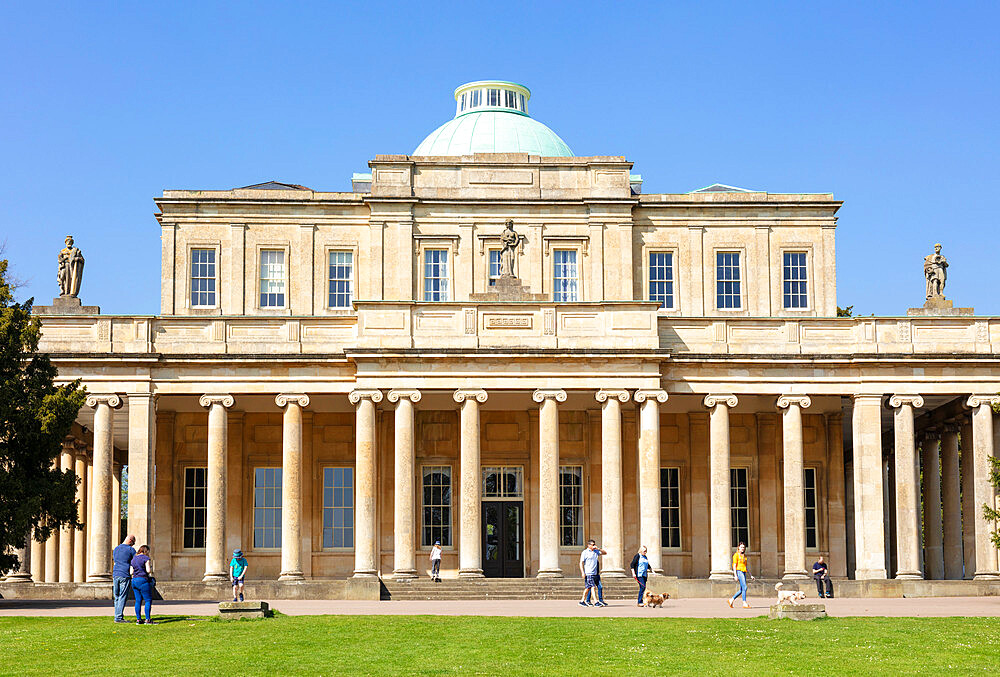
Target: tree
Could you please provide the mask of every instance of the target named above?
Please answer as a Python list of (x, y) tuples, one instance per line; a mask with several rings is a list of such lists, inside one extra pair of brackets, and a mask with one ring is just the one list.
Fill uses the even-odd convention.
[(14, 298), (16, 284), (8, 274), (8, 261), (0, 257), (0, 572), (17, 569), (20, 564), (15, 551), (26, 546), (26, 539), (33, 528), (35, 540), (45, 541), (55, 529), (65, 526), (80, 528), (75, 495), (78, 479), (72, 471), (62, 471), (52, 465), (87, 395), (78, 380), (60, 387), (53, 384), (57, 373), (48, 356), (37, 352), (41, 329), (41, 321), (31, 315), (32, 299), (20, 305)]
[(852, 304), (851, 306), (841, 307), (837, 306), (837, 317), (853, 317), (853, 310), (854, 306)]
[[(991, 465), (990, 474), (990, 482), (997, 492), (1000, 493), (1000, 458), (991, 455), (988, 459)], [(989, 522), (1000, 523), (1000, 510), (995, 509), (995, 507), (985, 503), (983, 506), (984, 515), (984, 519)], [(1000, 549), (1000, 525), (997, 529), (991, 533), (991, 539), (995, 548)], [(995, 413), (1000, 413), (1000, 405), (993, 405), (993, 409)]]

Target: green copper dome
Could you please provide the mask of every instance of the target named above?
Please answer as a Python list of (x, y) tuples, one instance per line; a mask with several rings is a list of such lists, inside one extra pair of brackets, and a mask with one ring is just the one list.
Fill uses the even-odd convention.
[(455, 90), (456, 116), (427, 136), (413, 152), (413, 156), (457, 156), (478, 153), (524, 153), (548, 157), (573, 157), (572, 151), (560, 137), (545, 125), (527, 116), (527, 102), (530, 98), (530, 92), (525, 86), (503, 81), (480, 81), (463, 85)]

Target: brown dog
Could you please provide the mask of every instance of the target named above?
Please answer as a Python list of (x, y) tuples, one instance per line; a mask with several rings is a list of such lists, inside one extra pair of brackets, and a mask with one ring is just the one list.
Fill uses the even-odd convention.
[(646, 591), (644, 594), (644, 607), (658, 607), (662, 608), (664, 601), (669, 598), (669, 594), (665, 593), (661, 594), (656, 594)]

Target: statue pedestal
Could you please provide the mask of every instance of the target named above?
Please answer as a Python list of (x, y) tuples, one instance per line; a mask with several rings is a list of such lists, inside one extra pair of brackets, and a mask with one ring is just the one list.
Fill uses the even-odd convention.
[(974, 308), (954, 308), (952, 300), (947, 300), (942, 296), (928, 298), (923, 307), (919, 308), (910, 308), (907, 312), (907, 316), (969, 316), (974, 315)]
[(100, 314), (100, 306), (84, 306), (78, 297), (61, 296), (53, 299), (52, 305), (48, 306), (33, 306), (32, 313), (39, 315), (95, 315)]
[(470, 295), (470, 301), (480, 303), (525, 302), (531, 302), (535, 303), (551, 301), (547, 295), (531, 293), (526, 286), (521, 284), (518, 278), (510, 276), (508, 277), (501, 277), (497, 279), (491, 291)]

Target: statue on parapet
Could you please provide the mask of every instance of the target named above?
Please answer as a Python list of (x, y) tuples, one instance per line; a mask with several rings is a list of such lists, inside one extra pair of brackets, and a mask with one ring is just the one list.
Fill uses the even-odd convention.
[(73, 236), (66, 236), (65, 241), (65, 247), (58, 253), (58, 265), (57, 278), (60, 289), (60, 296), (74, 298), (78, 296), (81, 287), (84, 264), (84, 258), (80, 249), (74, 246)]
[(941, 253), (942, 245), (938, 243), (934, 245), (934, 253), (924, 257), (924, 272), (926, 283), (926, 299), (939, 298), (944, 299), (944, 289), (946, 284), (948, 263), (946, 258)]
[(500, 242), (502, 246), (500, 254), (500, 264), (499, 271), (500, 277), (516, 277), (515, 271), (516, 250), (520, 240), (520, 235), (515, 232), (514, 228), (514, 224), (512, 220), (506, 220), (504, 229), (500, 235)]

